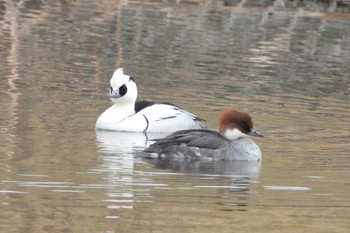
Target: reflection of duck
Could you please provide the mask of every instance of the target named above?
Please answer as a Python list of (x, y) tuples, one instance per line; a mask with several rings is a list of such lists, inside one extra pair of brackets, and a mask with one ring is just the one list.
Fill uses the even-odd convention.
[(237, 111), (231, 108), (223, 110), (220, 116), (219, 132), (205, 129), (194, 129), (178, 131), (164, 138), (155, 140), (157, 141), (146, 149), (145, 152), (152, 153), (159, 157), (164, 159), (181, 160), (204, 160), (209, 161), (214, 160), (261, 160), (262, 153), (259, 147), (250, 139), (245, 137), (249, 135), (254, 136), (263, 137), (263, 135), (254, 129), (251, 117), (246, 113)]
[[(108, 208), (119, 208), (130, 209), (134, 207), (135, 189), (135, 183), (145, 183), (144, 178), (139, 175), (135, 175), (135, 164), (143, 164), (143, 160), (135, 156), (144, 148), (145, 144), (148, 144), (147, 136), (141, 133), (116, 132), (110, 131), (96, 131), (98, 146), (98, 150), (104, 154), (99, 158), (103, 162), (100, 167), (92, 170), (92, 172), (98, 172), (104, 174), (103, 179), (106, 183), (107, 187), (106, 192), (107, 199), (103, 201), (108, 203)], [(161, 169), (174, 170), (178, 172), (198, 172), (203, 179), (214, 179), (217, 186), (202, 186), (202, 188), (216, 188), (219, 194), (226, 197), (227, 193), (235, 192), (244, 194), (249, 192), (249, 188), (251, 183), (256, 181), (260, 174), (261, 161), (215, 161), (211, 162), (195, 161), (147, 160), (155, 163), (155, 167)], [(152, 185), (152, 180), (148, 175), (147, 180)], [(239, 202), (241, 206), (244, 197), (240, 197)], [(149, 135), (149, 139), (160, 135)], [(195, 188), (201, 188), (198, 184)], [(163, 174), (169, 174), (168, 172)]]
[(202, 119), (187, 111), (173, 105), (165, 103), (161, 104), (154, 104), (156, 103), (146, 101), (136, 102), (137, 96), (137, 86), (133, 78), (127, 75), (123, 74), (123, 69), (119, 68), (114, 73), (110, 81), (111, 87), (109, 97), (115, 104), (100, 115), (96, 123), (96, 129), (103, 130), (138, 132), (158, 132), (171, 133), (177, 130), (190, 129), (197, 129), (206, 128)]
[(109, 153), (126, 153), (130, 154), (134, 152), (136, 148), (142, 149), (146, 147), (148, 142), (147, 137), (144, 133), (127, 132), (107, 131), (96, 131), (96, 139), (99, 144), (99, 150)]
[[(108, 181), (109, 185), (117, 187), (117, 189), (123, 187), (124, 193), (127, 190), (131, 191), (130, 183), (134, 180), (133, 175), (135, 163), (140, 162), (140, 160), (135, 159), (134, 155), (138, 152), (142, 151), (149, 143), (147, 137), (144, 133), (127, 132), (107, 131), (96, 131), (96, 138), (98, 150), (104, 154), (99, 159), (104, 162), (101, 164), (101, 168), (94, 169), (95, 172), (102, 172), (106, 174), (105, 180)], [(107, 195), (112, 196), (116, 194), (109, 194)]]
[(179, 171), (184, 172), (189, 171), (194, 172), (198, 172), (202, 174), (215, 174), (230, 175), (234, 175), (248, 177), (258, 177), (260, 173), (261, 165), (261, 161), (214, 161), (210, 162), (196, 161), (184, 161), (186, 160), (179, 161), (175, 161), (163, 160), (159, 159), (154, 161), (157, 168), (174, 170), (175, 171)]
[[(200, 161), (189, 161), (181, 160), (183, 161), (165, 160), (158, 159), (156, 160), (152, 160), (155, 164), (156, 168), (171, 170), (179, 172), (192, 172), (200, 174), (200, 179), (211, 180), (215, 180), (214, 186), (212, 182), (205, 181), (202, 185), (199, 181), (199, 184), (194, 187), (199, 188), (211, 188), (217, 190), (217, 195), (227, 199), (228, 195), (234, 194), (248, 194), (252, 192), (250, 187), (252, 183), (256, 183), (260, 177), (261, 167), (261, 161), (223, 161), (225, 160), (208, 162)], [(217, 203), (221, 206), (246, 206), (250, 205), (249, 196), (239, 196), (239, 200), (234, 198), (234, 204), (226, 201)]]
[[(129, 209), (133, 208), (134, 190), (132, 183), (134, 182), (134, 169), (135, 165), (138, 161), (134, 158), (135, 151), (143, 149), (147, 143), (147, 138), (145, 134), (141, 133), (108, 131), (96, 131), (96, 136), (98, 151), (104, 154), (98, 158), (102, 162), (100, 167), (91, 170), (91, 172), (99, 173), (103, 174), (103, 179), (106, 184), (106, 193), (107, 199), (103, 201), (108, 203), (108, 208), (124, 208)], [(121, 198), (124, 200), (120, 203)]]
[(105, 153), (113, 153), (113, 154), (117, 153), (122, 154), (122, 153), (133, 154), (133, 156), (135, 152), (141, 151), (151, 144), (153, 138), (163, 137), (167, 134), (159, 133), (151, 133), (147, 134), (134, 132), (129, 132), (107, 131), (102, 131), (96, 130), (96, 139), (98, 143), (99, 150)]

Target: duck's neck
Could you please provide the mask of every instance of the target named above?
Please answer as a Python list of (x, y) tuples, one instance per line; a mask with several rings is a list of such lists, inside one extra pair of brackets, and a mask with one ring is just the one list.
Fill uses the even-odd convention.
[(129, 116), (135, 114), (135, 108), (134, 104), (126, 103), (115, 103), (112, 107), (115, 112), (116, 110), (119, 114), (122, 113), (122, 115), (127, 116)]
[(220, 133), (225, 137), (230, 140), (234, 140), (244, 137), (248, 136), (247, 135), (243, 133), (239, 130), (236, 128), (232, 129), (227, 129), (224, 131), (221, 130)]

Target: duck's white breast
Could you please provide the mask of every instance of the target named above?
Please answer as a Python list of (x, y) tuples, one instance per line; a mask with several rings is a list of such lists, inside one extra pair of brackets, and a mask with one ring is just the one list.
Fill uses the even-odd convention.
[(135, 114), (134, 112), (130, 111), (122, 111), (122, 109), (118, 109), (113, 106), (112, 106), (100, 115), (96, 123), (96, 129), (101, 130), (121, 131), (136, 132), (144, 132), (146, 129), (148, 124), (144, 116), (140, 114)]

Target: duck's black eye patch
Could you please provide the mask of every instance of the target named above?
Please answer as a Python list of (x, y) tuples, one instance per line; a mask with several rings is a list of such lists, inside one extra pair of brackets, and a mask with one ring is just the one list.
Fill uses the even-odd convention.
[(119, 92), (120, 96), (124, 96), (127, 92), (127, 88), (125, 84), (124, 84), (119, 88)]
[(249, 133), (251, 130), (251, 129), (248, 125), (248, 124), (244, 122), (240, 122), (239, 126), (240, 125), (242, 127), (243, 131), (241, 132), (245, 133)]

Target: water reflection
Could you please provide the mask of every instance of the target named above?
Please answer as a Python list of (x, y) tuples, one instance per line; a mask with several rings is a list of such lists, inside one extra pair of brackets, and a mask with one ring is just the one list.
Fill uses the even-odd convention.
[(96, 131), (96, 139), (98, 143), (98, 149), (105, 155), (100, 157), (103, 162), (100, 168), (93, 169), (89, 172), (95, 172), (103, 174), (103, 179), (106, 186), (106, 196), (109, 198), (103, 201), (109, 204), (107, 208), (115, 209), (118, 208), (132, 208), (134, 200), (134, 191), (132, 185), (134, 181), (134, 164), (135, 166), (133, 155), (135, 149), (144, 147), (147, 140), (146, 136), (141, 133), (115, 132), (109, 131)]
[[(142, 150), (152, 142), (148, 137), (155, 138), (160, 135), (147, 135), (140, 133), (117, 132), (105, 131), (96, 131), (96, 137), (98, 144), (98, 150), (104, 154), (99, 159), (103, 161), (100, 168), (91, 169), (89, 172), (102, 174), (105, 185), (99, 186), (105, 188), (107, 198), (103, 200), (109, 209), (132, 209), (137, 203), (146, 202), (156, 202), (160, 201), (156, 190), (173, 190), (171, 194), (176, 196), (180, 190), (215, 190), (217, 196), (223, 198), (227, 198), (227, 195), (250, 195), (255, 192), (250, 190), (251, 184), (255, 184), (259, 181), (261, 166), (261, 161), (216, 161), (211, 163), (198, 161), (197, 162), (181, 161), (183, 162), (152, 159), (144, 159), (138, 156)], [(249, 206), (254, 204), (249, 201), (249, 197), (240, 196), (239, 201), (234, 198), (231, 201), (221, 202), (216, 203), (221, 206)], [(192, 184), (185, 181), (183, 178), (189, 174), (198, 174), (200, 183)], [(145, 165), (142, 165), (143, 169), (141, 171), (136, 167), (146, 163), (150, 165), (149, 171), (145, 170)], [(169, 180), (169, 177), (177, 183), (175, 188)]]
[(146, 147), (150, 143), (149, 139), (157, 138), (157, 135), (153, 135), (149, 136), (143, 133), (125, 132), (108, 131), (104, 131), (96, 130), (96, 139), (98, 143), (99, 150), (100, 150), (104, 153), (113, 154), (117, 153), (124, 154), (131, 154), (138, 150)]
[[(249, 195), (257, 193), (251, 190), (251, 185), (259, 182), (261, 166), (261, 161), (217, 161), (209, 163), (205, 162), (183, 162), (160, 160), (154, 161), (156, 168), (165, 169), (180, 172), (194, 172), (199, 174), (201, 180), (203, 180), (203, 184), (193, 186), (194, 188), (205, 189), (211, 189), (216, 190), (218, 197), (223, 198), (227, 198), (228, 194), (232, 196), (225, 202), (219, 202), (219, 205), (232, 206), (247, 206), (254, 205), (250, 200)], [(239, 200), (236, 199), (239, 194)]]
[(195, 161), (177, 161), (171, 160), (171, 161), (163, 159), (155, 159), (154, 163), (157, 168), (175, 170), (173, 171), (187, 172), (185, 171), (196, 172), (206, 174), (212, 174), (235, 175), (242, 175), (252, 177), (258, 177), (260, 173), (261, 165), (261, 161), (215, 161), (211, 162)]
[[(143, 164), (141, 159), (134, 156), (148, 146), (151, 141), (149, 138), (153, 139), (161, 136), (161, 134), (153, 134), (149, 135), (142, 133), (125, 132), (105, 131), (96, 131), (96, 137), (98, 150), (104, 154), (98, 158), (103, 162), (102, 163), (100, 168), (91, 169), (89, 172), (103, 174), (103, 186), (105, 188), (107, 199), (102, 201), (107, 203), (107, 208), (112, 209), (132, 209), (136, 200), (135, 193), (142, 193), (143, 196), (150, 196), (149, 192), (151, 187), (158, 187), (167, 186), (167, 184), (160, 184), (153, 181), (152, 176), (146, 178), (144, 173), (141, 175), (136, 175), (135, 167), (139, 164)], [(91, 184), (91, 186), (96, 186), (95, 184)]]
[(5, 150), (0, 150), (1, 154), (5, 154), (5, 156), (0, 156), (6, 159), (10, 159), (14, 156), (15, 142), (15, 136), (13, 132), (15, 130), (19, 120), (18, 118), (18, 114), (20, 91), (16, 83), (19, 78), (19, 73), (17, 65), (20, 62), (19, 47), (20, 42), (19, 37), (19, 26), (20, 24), (17, 16), (18, 13), (13, 3), (9, 0), (3, 8), (7, 9), (3, 15), (0, 10), (0, 15), (2, 16), (2, 20), (0, 22), (5, 21), (6, 23), (1, 24), (0, 36), (6, 31), (11, 39), (8, 41), (10, 46), (6, 48), (5, 56), (2, 56), (1, 60), (4, 60), (5, 64), (8, 66), (8, 70), (4, 76), (6, 81), (3, 85), (6, 85), (7, 89), (6, 94), (6, 101), (2, 101), (4, 105), (1, 109), (6, 109), (9, 115), (5, 125), (1, 129), (2, 133), (7, 135), (5, 140), (6, 142)]

